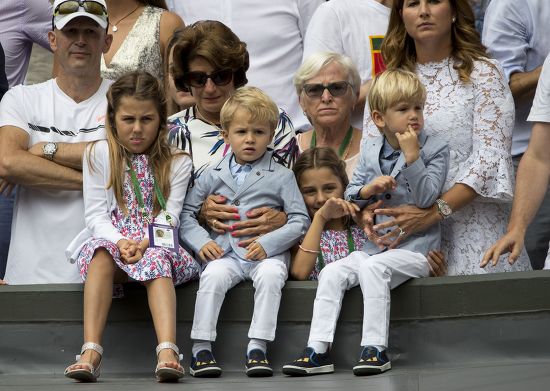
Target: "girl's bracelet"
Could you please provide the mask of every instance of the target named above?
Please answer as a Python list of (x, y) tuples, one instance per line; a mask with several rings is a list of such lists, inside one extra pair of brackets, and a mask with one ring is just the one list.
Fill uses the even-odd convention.
[(321, 252), (319, 251), (318, 251), (307, 249), (303, 247), (301, 246), (303, 245), (299, 245), (299, 249), (303, 251), (309, 253), (318, 254)]

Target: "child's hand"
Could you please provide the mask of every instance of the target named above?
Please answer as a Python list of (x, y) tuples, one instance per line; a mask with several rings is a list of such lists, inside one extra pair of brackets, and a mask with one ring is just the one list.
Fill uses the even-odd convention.
[(395, 133), (397, 140), (402, 151), (405, 157), (407, 165), (414, 163), (419, 157), (420, 152), (420, 148), (417, 135), (414, 129), (409, 125), (404, 133)]
[(257, 242), (252, 242), (247, 248), (248, 252), (245, 257), (245, 259), (250, 260), (259, 261), (264, 259), (268, 256), (267, 255), (263, 247)]
[[(375, 218), (374, 209), (376, 208), (364, 208), (361, 213), (361, 218), (360, 222), (356, 220), (356, 223), (361, 227), (362, 227), (367, 237), (371, 242), (376, 244), (379, 238), (378, 234), (373, 228), (375, 222)], [(378, 247), (383, 248), (384, 246), (378, 244)], [(381, 201), (376, 204), (380, 205)]]
[(138, 262), (142, 257), (144, 252), (140, 248), (140, 243), (133, 240), (122, 239), (117, 242), (117, 246), (119, 250), (122, 262), (126, 264), (132, 264)]
[(430, 270), (430, 275), (436, 277), (446, 275), (447, 271), (447, 266), (444, 254), (438, 250), (432, 250), (428, 252), (427, 258)]
[(350, 202), (348, 202), (340, 198), (332, 197), (326, 201), (324, 205), (316, 212), (325, 222), (345, 216), (349, 216), (355, 217), (356, 213), (360, 210), (359, 206)]
[(215, 260), (220, 258), (224, 253), (223, 249), (214, 241), (210, 241), (203, 246), (199, 252), (199, 256), (203, 262), (207, 262)]
[(385, 192), (396, 189), (397, 185), (395, 178), (388, 176), (379, 176), (369, 183), (363, 186), (360, 191), (360, 195), (362, 199), (367, 199), (376, 194), (384, 193)]

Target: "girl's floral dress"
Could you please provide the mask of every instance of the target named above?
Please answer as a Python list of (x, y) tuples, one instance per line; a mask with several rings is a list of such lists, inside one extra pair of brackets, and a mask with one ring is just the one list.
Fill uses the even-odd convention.
[[(350, 254), (347, 237), (348, 232), (347, 230), (341, 231), (328, 229), (322, 232), (320, 242), (320, 248), (325, 266), (329, 264), (345, 257)], [(365, 233), (360, 228), (352, 224), (351, 229), (355, 249), (360, 250), (368, 240)], [(319, 259), (317, 259), (314, 268), (309, 276), (309, 280), (318, 280), (318, 278), (320, 271)]]
[[(133, 264), (125, 264), (120, 259), (120, 253), (116, 244), (102, 238), (91, 238), (83, 247), (77, 259), (77, 263), (82, 279), (86, 279), (88, 268), (95, 251), (99, 248), (105, 248), (113, 258), (117, 266), (125, 272), (131, 279), (142, 282), (165, 277), (171, 277), (175, 286), (198, 278), (200, 269), (198, 263), (180, 246), (177, 253), (165, 248), (151, 247), (147, 249), (140, 260)], [(111, 216), (112, 223), (126, 238), (140, 242), (147, 236), (148, 226), (144, 220), (133, 188), (130, 174), (128, 171), (123, 186), (123, 193), (129, 212), (126, 216), (117, 205)], [(154, 179), (148, 164), (148, 155), (136, 154), (131, 161), (139, 183), (146, 209), (152, 217), (154, 187)]]

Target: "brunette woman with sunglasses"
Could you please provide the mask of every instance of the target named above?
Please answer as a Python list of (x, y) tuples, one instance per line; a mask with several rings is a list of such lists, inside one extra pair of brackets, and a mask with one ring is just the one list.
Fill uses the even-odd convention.
[(165, 0), (106, 0), (109, 13), (109, 24), (108, 31), (113, 37), (113, 42), (108, 52), (103, 55), (101, 63), (101, 72), (103, 78), (115, 80), (127, 72), (138, 70), (146, 71), (163, 80), (165, 49), (170, 38), (175, 30), (184, 27), (182, 19), (174, 13), (168, 12)]
[[(220, 112), (222, 107), (235, 90), (247, 83), (246, 71), (249, 67), (249, 55), (245, 44), (223, 23), (215, 21), (200, 21), (185, 28), (174, 45), (171, 72), (177, 89), (190, 92), (195, 101), (195, 105), (169, 117), (169, 139), (170, 143), (190, 153), (194, 163), (195, 177), (199, 177), (207, 167), (224, 157), (230, 150), (229, 145), (225, 143), (221, 135), (220, 120)], [(247, 213), (247, 220), (231, 225), (224, 224), (228, 220), (233, 219), (236, 211), (235, 206), (225, 205), (226, 199), (223, 195), (209, 196), (201, 211), (202, 220), (218, 233), (232, 231), (234, 236), (255, 235), (252, 238), (241, 242), (241, 246), (246, 246), (255, 240), (256, 236), (269, 232), (285, 224), (286, 220), (285, 214), (268, 208), (255, 209)], [(274, 157), (287, 167), (292, 166), (298, 152), (292, 123), (286, 114), (280, 109), (280, 118), (271, 147), (275, 150)]]
[(347, 174), (350, 179), (359, 158), (359, 154), (362, 130), (353, 127), (351, 123), (352, 113), (358, 100), (361, 83), (357, 68), (349, 57), (336, 53), (320, 52), (311, 55), (303, 63), (295, 75), (294, 82), (301, 106), (312, 125), (312, 129), (297, 136), (298, 144), (301, 152), (314, 147), (329, 147), (335, 151), (341, 159), (345, 161)]

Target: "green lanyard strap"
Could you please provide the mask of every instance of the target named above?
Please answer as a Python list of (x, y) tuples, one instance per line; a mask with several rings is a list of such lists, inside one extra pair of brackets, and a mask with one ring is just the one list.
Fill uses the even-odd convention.
[[(349, 145), (353, 135), (353, 128), (354, 127), (350, 126), (342, 142), (339, 147), (338, 152), (339, 157), (342, 159), (344, 158), (344, 154)], [(310, 148), (312, 148), (316, 147), (316, 132), (314, 129), (313, 132), (310, 144)]]
[[(352, 235), (351, 228), (348, 228), (347, 231), (348, 254), (348, 255), (355, 251), (355, 247), (354, 240)], [(322, 250), (320, 249), (317, 259), (318, 261), (318, 268), (319, 272), (326, 266), (322, 253)]]
[[(140, 209), (142, 213), (144, 219), (148, 224), (153, 220), (151, 220), (148, 212), (146, 211), (143, 196), (141, 192), (139, 182), (136, 174), (131, 165), (129, 165), (129, 169), (133, 187), (138, 203)], [(172, 226), (171, 217), (166, 211), (166, 202), (164, 197), (153, 174), (153, 181), (154, 187), (158, 202), (161, 208), (165, 212), (167, 222)]]

